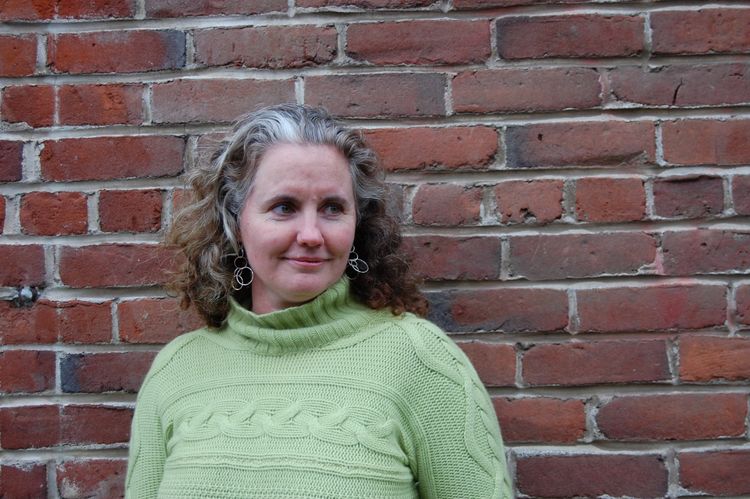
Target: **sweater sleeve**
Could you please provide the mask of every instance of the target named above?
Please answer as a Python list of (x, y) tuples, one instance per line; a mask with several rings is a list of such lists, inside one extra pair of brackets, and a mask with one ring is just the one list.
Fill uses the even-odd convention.
[(467, 357), (439, 328), (426, 321), (419, 320), (407, 329), (424, 374), (411, 383), (408, 396), (414, 422), (410, 426), (410, 447), (414, 458), (413, 471), (418, 482), (420, 497), (434, 499), (484, 498), (509, 499), (513, 497), (499, 425), (488, 394)]

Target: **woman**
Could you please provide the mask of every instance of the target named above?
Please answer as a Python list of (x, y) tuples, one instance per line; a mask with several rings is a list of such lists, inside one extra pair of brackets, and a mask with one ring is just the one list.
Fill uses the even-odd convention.
[(296, 105), (281, 105), (259, 110), (240, 122), (209, 167), (192, 173), (191, 182), (196, 201), (176, 220), (172, 240), (183, 252), (187, 261), (176, 285), (185, 306), (193, 304), (206, 321), (208, 327), (176, 338), (159, 353), (140, 391), (133, 423), (126, 489), (127, 497), (360, 498), (503, 498), (511, 496), (501, 438), (490, 400), (465, 356), (436, 326), (414, 315), (424, 315), (427, 306), (398, 251), (399, 227), (385, 212), (384, 184), (373, 153), (357, 134), (340, 126), (324, 111)]

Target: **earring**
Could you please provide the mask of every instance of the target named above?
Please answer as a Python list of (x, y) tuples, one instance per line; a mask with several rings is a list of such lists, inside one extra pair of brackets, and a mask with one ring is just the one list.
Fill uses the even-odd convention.
[(365, 273), (369, 271), (369, 267), (367, 263), (359, 257), (355, 250), (353, 245), (348, 258), (348, 264), (355, 272), (360, 273)]
[[(244, 249), (241, 247), (239, 254), (235, 257), (234, 262), (235, 269), (233, 275), (233, 280), (231, 286), (233, 290), (238, 291), (251, 284), (254, 278), (254, 273), (252, 269), (249, 265), (244, 253)], [(250, 278), (246, 281), (242, 274), (246, 271), (250, 271)]]

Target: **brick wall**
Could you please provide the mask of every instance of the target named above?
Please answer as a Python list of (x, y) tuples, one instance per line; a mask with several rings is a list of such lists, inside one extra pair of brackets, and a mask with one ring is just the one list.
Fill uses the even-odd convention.
[(325, 106), (364, 131), (387, 168), (405, 233), (432, 304), (432, 318), (453, 335), (473, 361), (493, 397), (505, 438), (519, 496), (661, 496), (750, 494), (748, 414), (750, 366), (750, 2), (530, 0), (215, 0), (14, 0), (0, 3), (0, 282), (0, 497), (109, 497), (121, 494), (129, 426), (137, 388), (159, 346), (198, 323), (163, 292), (161, 271), (173, 256), (158, 245), (181, 198), (179, 174), (197, 160), (238, 113), (283, 100)]

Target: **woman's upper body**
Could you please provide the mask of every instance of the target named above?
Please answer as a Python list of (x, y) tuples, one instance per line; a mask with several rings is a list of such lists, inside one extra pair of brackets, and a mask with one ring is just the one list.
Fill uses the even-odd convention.
[(190, 174), (195, 200), (176, 221), (171, 238), (186, 258), (174, 285), (186, 306), (193, 303), (208, 327), (177, 338), (159, 353), (139, 393), (132, 431), (126, 491), (127, 497), (386, 498), (511, 497), (498, 425), (488, 396), (465, 356), (437, 327), (411, 313), (423, 315), (427, 305), (398, 250), (400, 239), (397, 223), (386, 213), (382, 170), (358, 134), (339, 125), (324, 111), (296, 105), (281, 105), (259, 110), (240, 122), (211, 164)]

